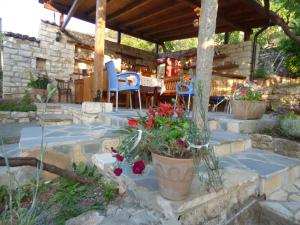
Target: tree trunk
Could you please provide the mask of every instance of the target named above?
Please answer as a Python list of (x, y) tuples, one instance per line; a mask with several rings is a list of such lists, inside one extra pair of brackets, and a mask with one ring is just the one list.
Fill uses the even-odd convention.
[[(42, 165), (42, 169), (51, 173), (53, 173), (66, 178), (82, 183), (86, 184), (93, 183), (93, 180), (87, 177), (81, 176), (72, 171), (69, 171), (47, 163), (43, 163)], [(13, 158), (8, 158), (8, 161), (9, 167), (15, 167), (26, 166), (39, 167), (41, 163), (41, 161), (33, 157), (11, 157)], [(0, 167), (3, 166), (7, 166), (4, 157), (0, 157)]]
[[(207, 123), (207, 115), (209, 102), (209, 98), (211, 86), (211, 81), (212, 71), (214, 52), (214, 40), (215, 36), (216, 22), (218, 7), (218, 0), (201, 0), (201, 12), (200, 19), (198, 36), (197, 59), (196, 71), (195, 92), (193, 107), (193, 120), (200, 129)], [(199, 82), (202, 86), (202, 99), (199, 93)], [(200, 113), (200, 110), (204, 110), (205, 114), (203, 119)]]

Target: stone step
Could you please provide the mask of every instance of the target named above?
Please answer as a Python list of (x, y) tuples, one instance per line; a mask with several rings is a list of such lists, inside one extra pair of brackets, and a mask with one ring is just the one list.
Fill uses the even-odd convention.
[[(143, 176), (139, 176), (132, 174), (131, 169), (126, 166), (123, 167), (124, 174), (119, 177), (115, 177), (116, 180), (127, 193), (142, 203), (154, 209), (164, 212), (166, 216), (187, 216), (191, 214), (196, 210), (199, 215), (207, 209), (207, 206), (219, 208), (220, 203), (229, 209), (237, 202), (241, 203), (252, 196), (259, 194), (265, 194), (269, 196), (276, 191), (287, 186), (296, 181), (299, 177), (300, 161), (276, 154), (265, 151), (253, 149), (219, 158), (223, 169), (223, 189), (217, 192), (200, 192), (199, 184), (199, 180), (195, 179), (190, 195), (186, 200), (178, 202), (169, 201), (161, 197), (158, 192), (158, 187), (155, 176), (155, 172), (149, 164)], [(92, 156), (93, 163), (104, 173), (108, 176), (113, 177), (112, 166), (115, 160), (111, 154), (106, 153)], [(235, 195), (239, 192), (239, 196)]]
[(277, 123), (275, 118), (269, 115), (264, 115), (261, 119), (255, 120), (242, 120), (234, 119), (233, 115), (231, 114), (224, 113), (218, 112), (211, 112), (208, 114), (208, 118), (215, 121), (216, 125), (215, 125), (217, 129), (219, 129), (235, 133), (251, 133), (256, 132), (263, 129), (272, 127)]
[(278, 219), (286, 222), (283, 224), (300, 224), (300, 179), (298, 179), (293, 183), (276, 191), (270, 195), (268, 196), (266, 201), (260, 202), (261, 207), (273, 214), (277, 215)]
[(224, 131), (217, 130), (213, 130), (212, 132), (211, 130), (211, 138), (210, 142), (213, 146), (216, 154), (217, 156), (221, 156), (238, 153), (247, 150), (251, 148), (251, 141), (248, 135), (242, 134), (233, 133)]
[(226, 168), (229, 167), (239, 168), (253, 171), (259, 175), (260, 179), (260, 187), (259, 189), (261, 194), (265, 194), (268, 196), (281, 188), (289, 185), (299, 178), (300, 174), (300, 160), (295, 159), (273, 153), (266, 151), (256, 149), (253, 149), (236, 154), (228, 155), (222, 158), (221, 164)]
[(73, 117), (69, 115), (61, 114), (43, 114), (38, 116), (39, 118), (39, 122), (40, 124), (45, 126), (52, 125), (69, 125), (73, 123)]

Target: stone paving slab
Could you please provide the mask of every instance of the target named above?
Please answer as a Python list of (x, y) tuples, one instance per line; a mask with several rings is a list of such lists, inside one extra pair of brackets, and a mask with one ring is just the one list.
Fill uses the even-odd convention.
[(297, 179), (294, 183), (280, 189), (268, 196), (267, 201), (261, 202), (260, 203), (261, 206), (265, 209), (267, 209), (291, 222), (291, 224), (300, 224), (300, 179)]
[(275, 118), (269, 115), (263, 115), (262, 119), (256, 120), (239, 120), (234, 118), (232, 114), (230, 114), (219, 112), (209, 112), (208, 114), (208, 118), (211, 119), (215, 120), (218, 122), (219, 126), (220, 129), (236, 133), (252, 133), (261, 129), (273, 127), (277, 122)]
[[(199, 180), (196, 178), (193, 183), (191, 194), (186, 200), (178, 202), (169, 201), (161, 197), (158, 192), (158, 185), (155, 176), (155, 172), (152, 167), (148, 165), (145, 170), (144, 174), (140, 176), (132, 174), (131, 169), (126, 166), (123, 167), (123, 175), (116, 179), (127, 191), (131, 196), (153, 208), (157, 207), (167, 215), (176, 215), (184, 213), (211, 201), (213, 202), (218, 199), (245, 184), (248, 192), (243, 193), (247, 196), (266, 193), (270, 195), (268, 188), (272, 191), (277, 190), (288, 184), (284, 181), (289, 179), (281, 180), (280, 185), (273, 181), (274, 176), (290, 176), (288, 172), (293, 167), (299, 168), (300, 161), (292, 159), (262, 150), (252, 149), (252, 150), (242, 152), (228, 156), (222, 157), (220, 159), (224, 174), (224, 188), (219, 192), (204, 192), (199, 190)], [(112, 170), (113, 158), (109, 157), (109, 160), (101, 159), (100, 155), (95, 163), (98, 168), (106, 168), (105, 171), (110, 177), (114, 177)], [(294, 181), (299, 177), (299, 171), (296, 175), (288, 178)], [(263, 181), (265, 186), (261, 187)], [(200, 172), (205, 174), (205, 171)], [(300, 186), (300, 181), (298, 185)]]
[[(118, 129), (114, 128), (97, 124), (73, 124), (75, 125), (57, 126), (46, 126), (44, 129), (44, 142), (49, 146), (62, 145), (69, 144), (73, 144), (81, 142), (90, 142), (95, 141), (96, 143), (98, 139), (101, 138), (113, 136), (112, 133)], [(26, 150), (36, 148), (40, 146), (42, 138), (42, 127), (32, 127), (30, 128), (24, 128), (21, 132), (21, 137), (19, 145), (22, 150)]]

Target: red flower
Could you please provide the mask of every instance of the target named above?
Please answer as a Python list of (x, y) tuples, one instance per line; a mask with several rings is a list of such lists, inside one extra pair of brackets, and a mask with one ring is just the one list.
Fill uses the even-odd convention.
[(124, 157), (119, 154), (116, 154), (115, 156), (118, 162), (119, 160), (121, 163), (124, 159)]
[(122, 168), (115, 168), (114, 171), (113, 171), (116, 176), (120, 176), (121, 175), (123, 171)]
[(138, 126), (138, 121), (137, 120), (132, 118), (133, 119), (128, 119), (128, 126), (133, 128), (137, 128)]
[(158, 109), (158, 115), (163, 116), (169, 117), (173, 116), (174, 112), (173, 106), (171, 104), (165, 103), (160, 103)]
[(154, 115), (150, 115), (146, 124), (146, 128), (149, 129), (151, 129), (153, 127), (154, 123)]
[(242, 91), (241, 89), (241, 96), (246, 96), (247, 94), (247, 90), (243, 89)]
[(178, 140), (178, 145), (182, 147), (185, 147), (186, 145), (185, 141), (181, 139)]
[(142, 174), (144, 169), (145, 169), (145, 165), (143, 161), (139, 160), (135, 162), (134, 163), (132, 169), (133, 173), (136, 174)]
[(149, 110), (150, 117), (151, 115), (154, 116), (155, 116), (155, 113), (152, 107), (150, 105)]
[(111, 151), (114, 153), (117, 153), (116, 149), (113, 147), (111, 147)]

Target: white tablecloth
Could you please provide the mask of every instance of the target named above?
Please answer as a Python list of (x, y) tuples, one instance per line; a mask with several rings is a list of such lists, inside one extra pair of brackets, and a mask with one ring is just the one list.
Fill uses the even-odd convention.
[[(148, 92), (154, 92), (154, 89), (157, 88), (161, 95), (165, 90), (164, 81), (160, 79), (152, 77), (141, 76), (140, 74), (140, 79), (141, 91)], [(136, 77), (134, 76), (128, 76), (128, 80), (132, 81), (133, 86), (136, 82)]]

